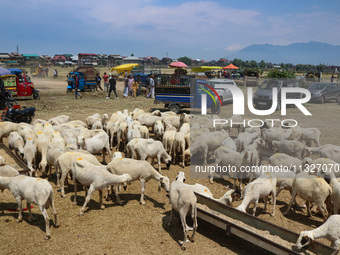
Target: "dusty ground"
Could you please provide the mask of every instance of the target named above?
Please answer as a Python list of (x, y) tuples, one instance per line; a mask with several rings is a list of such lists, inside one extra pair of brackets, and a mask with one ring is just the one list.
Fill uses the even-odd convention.
[[(67, 190), (67, 197), (62, 199), (56, 188), (56, 177), (49, 180), (54, 188), (55, 202), (60, 222), (60, 228), (51, 228), (52, 239), (48, 241), (44, 241), (44, 221), (39, 209), (34, 205), (33, 212), (36, 220), (31, 223), (27, 221), (27, 213), (24, 213), (24, 219), (22, 223), (16, 223), (17, 212), (7, 210), (16, 208), (15, 200), (7, 190), (1, 194), (0, 213), (0, 246), (1, 254), (124, 254), (176, 254), (181, 252), (177, 241), (182, 239), (182, 229), (178, 222), (178, 216), (174, 220), (172, 226), (168, 227), (167, 223), (170, 213), (170, 206), (164, 190), (157, 192), (157, 183), (153, 181), (148, 182), (146, 186), (146, 202), (143, 206), (139, 204), (140, 186), (138, 182), (133, 183), (126, 192), (122, 192), (121, 198), (125, 203), (121, 206), (111, 201), (105, 202), (106, 210), (99, 210), (98, 192), (94, 194), (83, 217), (77, 216), (84, 201), (84, 191), (80, 192), (78, 199), (78, 205), (74, 206), (71, 202), (73, 187)], [(118, 83), (119, 100), (105, 100), (106, 93), (102, 92), (83, 93), (84, 97), (80, 100), (74, 100), (74, 94), (66, 94), (66, 81), (49, 79), (34, 79), (36, 86), (41, 92), (41, 100), (37, 101), (24, 99), (18, 101), (22, 106), (36, 106), (36, 118), (47, 119), (62, 114), (70, 115), (72, 119), (79, 119), (84, 121), (86, 117), (95, 113), (111, 113), (115, 111), (125, 109), (132, 110), (137, 107), (147, 110), (151, 108), (162, 107), (161, 105), (154, 105), (152, 100), (142, 97), (123, 99), (122, 94), (122, 83)], [(224, 232), (211, 227), (203, 222), (199, 222), (199, 230), (195, 243), (189, 243), (186, 253), (195, 254), (267, 254), (263, 251), (233, 236), (225, 236)], [(306, 105), (314, 116), (306, 117), (301, 114), (298, 109), (289, 109), (287, 117), (297, 119), (302, 127), (318, 127), (322, 133), (322, 144), (330, 143), (339, 145), (340, 141), (338, 127), (340, 126), (339, 113), (340, 106), (331, 102), (323, 105), (313, 104)], [(278, 198), (276, 216), (272, 217), (268, 214), (260, 214), (259, 217), (296, 232), (314, 228), (322, 223), (321, 216), (315, 215), (308, 219), (305, 210), (292, 211), (287, 217), (282, 215), (290, 199), (289, 193), (283, 191)], [(222, 180), (210, 185), (206, 179), (198, 179), (188, 178), (187, 182), (192, 184), (198, 182), (207, 186), (217, 198), (222, 196), (229, 181)], [(163, 164), (163, 174), (169, 176), (172, 181), (179, 171), (184, 171), (190, 177), (190, 168), (173, 165), (167, 171)], [(220, 116), (231, 115), (233, 105), (225, 105)], [(255, 118), (247, 112), (244, 118)], [(272, 117), (282, 118), (279, 113), (275, 113)], [(264, 204), (260, 203), (257, 215)], [(52, 220), (52, 213), (49, 208), (48, 213)], [(240, 202), (234, 202), (232, 206), (237, 206)], [(297, 200), (302, 206), (304, 201)], [(273, 207), (269, 206), (269, 212)]]

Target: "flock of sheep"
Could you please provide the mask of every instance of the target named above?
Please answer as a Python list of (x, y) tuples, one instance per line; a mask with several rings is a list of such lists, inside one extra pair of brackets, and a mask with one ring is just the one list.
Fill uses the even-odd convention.
[[(253, 215), (255, 214), (259, 199), (263, 198), (266, 210), (268, 197), (272, 194), (273, 212), (274, 217), (276, 198), (282, 189), (290, 190), (292, 197), (285, 214), (289, 213), (297, 195), (306, 201), (308, 215), (310, 216), (312, 205), (317, 205), (323, 216), (325, 223), (314, 231), (302, 231), (296, 245), (300, 248), (309, 245), (315, 239), (325, 237), (332, 241), (332, 246), (338, 249), (340, 240), (340, 221), (337, 215), (340, 208), (340, 184), (337, 179), (340, 175), (339, 169), (340, 161), (340, 147), (330, 144), (321, 146), (321, 132), (315, 128), (271, 128), (268, 122), (264, 128), (246, 128), (238, 127), (239, 133), (235, 140), (230, 137), (230, 127), (222, 125), (215, 127), (211, 126), (213, 116), (197, 116), (186, 114), (177, 115), (172, 112), (164, 112), (156, 111), (149, 113), (137, 108), (130, 112), (126, 110), (113, 113), (110, 117), (106, 114), (96, 114), (87, 117), (85, 122), (78, 120), (72, 120), (67, 116), (63, 115), (47, 120), (36, 119), (32, 124), (4, 122), (0, 123), (0, 143), (7, 136), (9, 146), (18, 156), (23, 158), (30, 170), (28, 176), (21, 175), (0, 157), (0, 187), (9, 189), (18, 203), (19, 214), (18, 221), (22, 221), (22, 200), (27, 199), (30, 221), (32, 218), (30, 202), (38, 205), (45, 219), (46, 225), (46, 239), (50, 239), (49, 218), (46, 209), (51, 206), (55, 219), (54, 226), (59, 227), (53, 196), (53, 189), (48, 181), (37, 176), (47, 177), (54, 168), (57, 176), (57, 187), (61, 189), (61, 196), (65, 198), (65, 183), (71, 173), (74, 185), (74, 204), (77, 198), (77, 183), (83, 185), (87, 190), (86, 199), (78, 215), (83, 215), (93, 192), (98, 189), (101, 209), (105, 208), (103, 204), (103, 190), (107, 188), (106, 200), (116, 198), (117, 203), (121, 204), (119, 193), (122, 186), (125, 190), (132, 181), (139, 180), (141, 185), (140, 203), (144, 204), (145, 183), (152, 178), (159, 183), (159, 192), (162, 187), (168, 194), (172, 209), (179, 212), (184, 236), (181, 248), (186, 249), (188, 231), (194, 230), (189, 241), (194, 241), (197, 225), (197, 201), (194, 192), (204, 195), (227, 205), (231, 203), (237, 190), (241, 192), (242, 202), (236, 209), (246, 212), (250, 204), (254, 202)], [(215, 199), (209, 188), (199, 184), (191, 185), (185, 184), (184, 172), (180, 172), (173, 182), (166, 176), (162, 174), (162, 162), (169, 168), (171, 164), (185, 165), (194, 157), (202, 158), (204, 166), (213, 160), (216, 166), (232, 165), (239, 169), (245, 166), (253, 167), (253, 171), (229, 173), (229, 177), (234, 179), (234, 186), (219, 199)], [(263, 146), (278, 152), (270, 157), (267, 165), (261, 165), (260, 150)], [(268, 171), (268, 165), (291, 168), (289, 172)], [(193, 219), (193, 229), (186, 224), (186, 215), (190, 212)], [(316, 169), (316, 166), (332, 166), (333, 170)], [(210, 172), (209, 176), (211, 184), (216, 173)], [(240, 122), (241, 116), (234, 116), (230, 118)], [(98, 157), (94, 156), (98, 154), (103, 156), (103, 162), (99, 162)], [(309, 158), (314, 153), (321, 156), (316, 159)], [(154, 167), (154, 159), (157, 159), (158, 167)], [(248, 182), (244, 189), (242, 184), (245, 180)], [(107, 153), (110, 159), (106, 164)], [(221, 178), (225, 174), (219, 173)]]

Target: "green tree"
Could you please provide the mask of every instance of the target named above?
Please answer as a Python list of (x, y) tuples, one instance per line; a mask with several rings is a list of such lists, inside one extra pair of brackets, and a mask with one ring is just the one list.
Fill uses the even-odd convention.
[(178, 58), (178, 61), (180, 61), (184, 63), (188, 66), (191, 66), (192, 64), (192, 59), (186, 56)]
[(259, 62), (259, 67), (262, 69), (266, 68), (266, 64), (264, 60), (261, 60), (260, 64)]
[(269, 70), (269, 71), (266, 77), (267, 78), (294, 78), (295, 76), (295, 72), (289, 71), (284, 71), (286, 70), (280, 71), (276, 69), (273, 69)]

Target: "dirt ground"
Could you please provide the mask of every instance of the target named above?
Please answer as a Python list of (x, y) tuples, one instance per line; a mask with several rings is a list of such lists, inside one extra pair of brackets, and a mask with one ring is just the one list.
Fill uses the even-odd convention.
[[(84, 201), (84, 191), (79, 192), (78, 205), (72, 205), (73, 186), (66, 190), (67, 198), (62, 198), (56, 187), (56, 179), (54, 175), (49, 181), (54, 189), (55, 202), (60, 224), (60, 228), (51, 227), (51, 240), (44, 241), (44, 220), (38, 207), (34, 205), (32, 211), (36, 220), (32, 222), (27, 221), (27, 211), (23, 216), (23, 222), (16, 224), (17, 212), (8, 211), (16, 208), (15, 200), (8, 190), (0, 194), (1, 201), (0, 206), (0, 246), (1, 254), (138, 254), (177, 254), (181, 252), (178, 242), (183, 238), (178, 216), (174, 218), (171, 227), (167, 226), (171, 208), (164, 190), (157, 192), (158, 183), (153, 180), (149, 181), (146, 186), (146, 205), (139, 205), (140, 187), (139, 182), (135, 182), (121, 193), (122, 206), (112, 201), (104, 202), (106, 209), (102, 211), (99, 207), (98, 191), (93, 195), (84, 216), (77, 216)], [(162, 105), (154, 105), (152, 100), (142, 97), (123, 99), (122, 94), (122, 83), (118, 82), (118, 92), (119, 100), (106, 100), (106, 92), (85, 92), (81, 100), (74, 100), (74, 93), (66, 93), (66, 82), (62, 80), (44, 79), (33, 79), (34, 83), (41, 93), (41, 99), (37, 101), (29, 99), (20, 99), (17, 103), (28, 107), (32, 106), (36, 107), (36, 114), (35, 119), (47, 119), (63, 114), (69, 115), (72, 120), (79, 119), (84, 121), (86, 117), (95, 113), (112, 113), (116, 111), (125, 109), (132, 110), (137, 107), (147, 111), (152, 108), (162, 108)], [(191, 254), (270, 254), (234, 236), (226, 236), (225, 233), (199, 220), (198, 233), (195, 242), (187, 244), (187, 252)], [(322, 144), (340, 144), (339, 131), (340, 124), (339, 115), (340, 106), (332, 101), (323, 105), (315, 104), (306, 104), (313, 116), (304, 116), (297, 108), (288, 109), (287, 118), (297, 119), (301, 127), (318, 127), (322, 133)], [(284, 190), (278, 197), (275, 217), (271, 217), (268, 213), (260, 214), (263, 203), (259, 203), (257, 214), (259, 218), (266, 220), (298, 233), (302, 230), (310, 230), (322, 224), (322, 219), (318, 214), (308, 219), (305, 208), (292, 212), (287, 216), (282, 215), (290, 199), (290, 194)], [(191, 184), (200, 183), (207, 186), (217, 198), (221, 196), (226, 192), (225, 186), (230, 184), (228, 180), (218, 180), (213, 184), (209, 184), (208, 179), (198, 179), (188, 178), (187, 183)], [(168, 176), (172, 182), (179, 171), (183, 171), (190, 177), (190, 167), (182, 167), (177, 164), (171, 166), (169, 171), (163, 164), (163, 174)], [(221, 116), (230, 116), (232, 112), (232, 105), (222, 106)], [(282, 118), (278, 112), (269, 118)], [(257, 118), (246, 112), (245, 118)], [(53, 219), (52, 211), (48, 209), (48, 215)], [(303, 206), (305, 201), (298, 199), (298, 203)], [(232, 206), (236, 206), (241, 202), (233, 202)], [(272, 209), (270, 204), (268, 212)], [(326, 239), (325, 244), (330, 245)]]

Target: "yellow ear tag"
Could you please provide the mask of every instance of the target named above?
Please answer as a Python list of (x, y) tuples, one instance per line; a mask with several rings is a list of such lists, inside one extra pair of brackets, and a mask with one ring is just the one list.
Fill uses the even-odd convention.
[(78, 161), (83, 159), (84, 158), (79, 158), (77, 159)]

